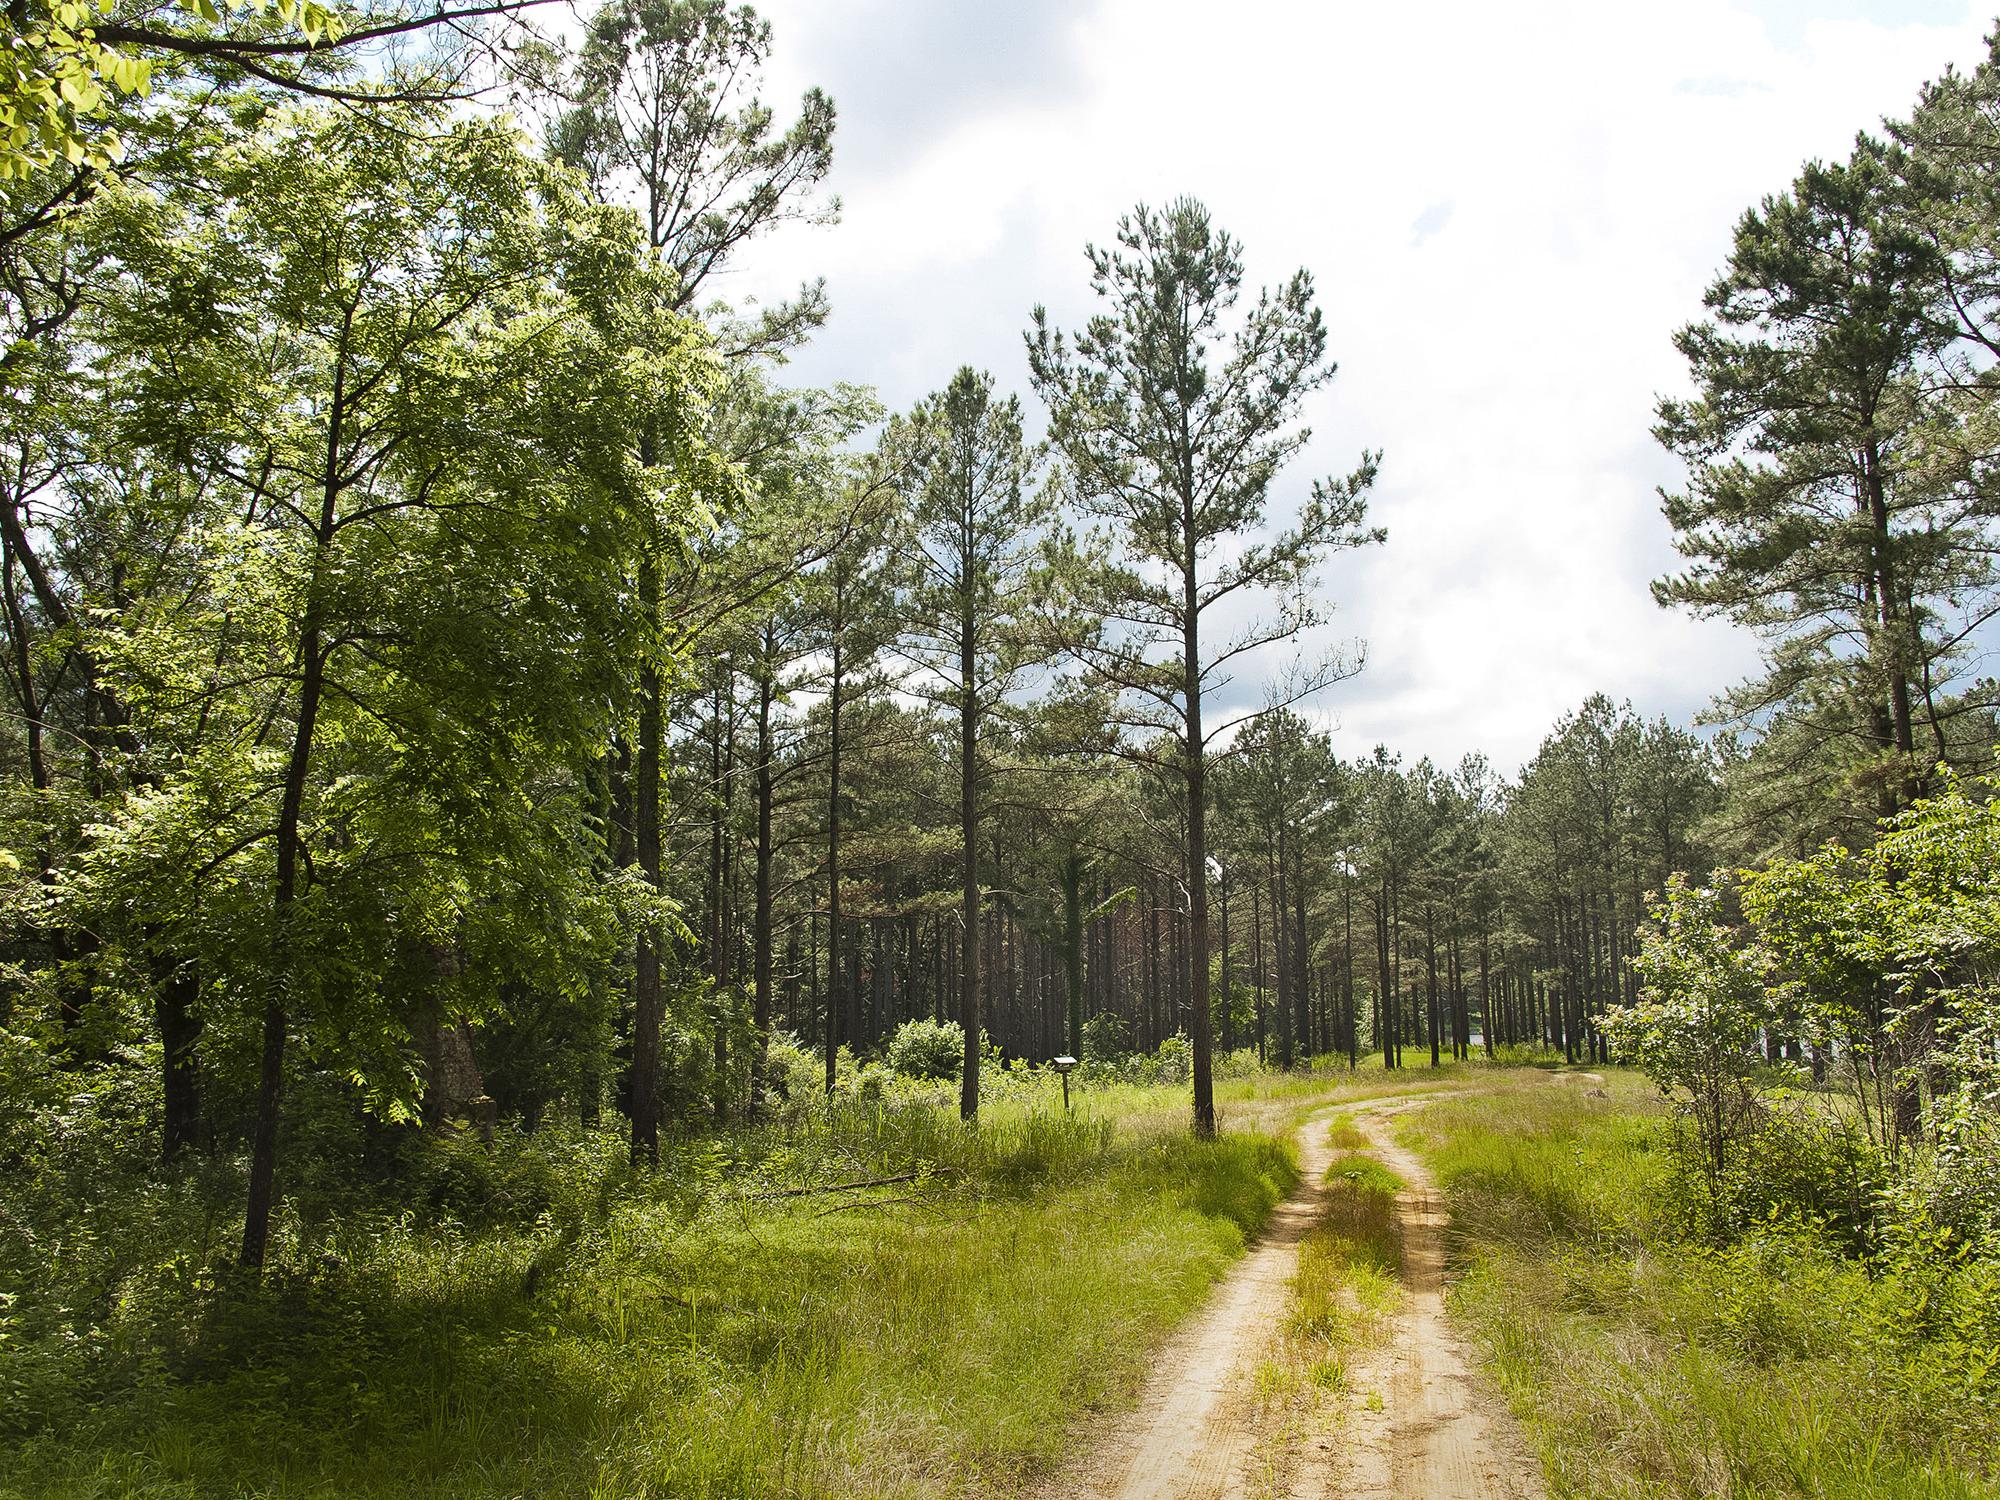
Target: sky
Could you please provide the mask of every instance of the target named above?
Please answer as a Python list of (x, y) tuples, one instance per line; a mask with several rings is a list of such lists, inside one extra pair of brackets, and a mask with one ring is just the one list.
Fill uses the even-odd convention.
[(1677, 563), (1656, 491), (1679, 483), (1679, 467), (1650, 437), (1655, 401), (1686, 386), (1672, 331), (1698, 316), (1740, 213), (1788, 185), (1806, 160), (1844, 156), (1857, 132), (1910, 109), (1926, 79), (1982, 58), (1994, 13), (1945, 0), (1529, 0), (1411, 5), (1133, 0), (759, 0), (776, 33), (767, 97), (780, 105), (815, 84), (835, 98), (837, 226), (785, 228), (743, 260), (728, 294), (751, 299), (824, 275), (834, 316), (782, 376), (795, 384), (864, 383), (902, 410), (972, 363), (1032, 402), (1021, 335), (1037, 303), (1065, 328), (1092, 312), (1083, 246), (1108, 241), (1130, 207), (1192, 194), (1241, 242), (1252, 286), (1311, 271), (1340, 373), (1307, 407), (1313, 440), (1272, 491), (1273, 520), (1291, 515), (1315, 476), (1349, 472), (1365, 448), (1384, 453), (1370, 519), (1388, 529), (1387, 545), (1342, 556), (1321, 573), (1335, 623), (1305, 650), (1364, 641), (1366, 668), (1311, 706), (1348, 756), (1376, 745), (1450, 764), (1477, 750), (1511, 773), (1558, 718), (1596, 690), (1683, 723), (1757, 664), (1756, 642), (1738, 628), (1659, 609), (1647, 585)]

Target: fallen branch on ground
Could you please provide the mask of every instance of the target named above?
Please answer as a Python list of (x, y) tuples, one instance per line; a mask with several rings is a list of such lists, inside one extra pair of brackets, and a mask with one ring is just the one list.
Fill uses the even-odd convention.
[(870, 1209), (896, 1205), (912, 1205), (923, 1201), (913, 1197), (893, 1197), (879, 1200), (866, 1200), (835, 1205), (820, 1211), (812, 1217), (820, 1217), (839, 1212), (857, 1209)]
[(837, 1184), (790, 1188), (763, 1192), (750, 1195), (754, 1200), (766, 1200), (852, 1191), (872, 1187), (915, 1181), (926, 1176), (944, 1175), (936, 1171), (909, 1173)]

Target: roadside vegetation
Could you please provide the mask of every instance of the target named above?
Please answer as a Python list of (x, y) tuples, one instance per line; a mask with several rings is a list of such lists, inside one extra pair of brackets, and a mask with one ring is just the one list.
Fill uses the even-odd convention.
[[(198, 1176), (153, 1191), (91, 1165), (120, 1159), (119, 1129), (93, 1110), (47, 1147), (29, 1194), (10, 1197), (0, 1249), (0, 1495), (825, 1495), (976, 1495), (1045, 1466), (1081, 1412), (1128, 1398), (1161, 1333), (1195, 1304), (1296, 1179), (1290, 1148), (1262, 1130), (1190, 1138), (1179, 1090), (1124, 1088), (1063, 1115), (1044, 1076), (991, 1099), (976, 1131), (933, 1102), (809, 1104), (767, 1128), (664, 1142), (660, 1169), (634, 1172), (617, 1136), (568, 1126), (483, 1143), (470, 1131), (396, 1145), (358, 1139), (282, 1212), (261, 1279), (227, 1269), (223, 1203)], [(1328, 1089), (1331, 1080), (1241, 1078), (1222, 1088), (1232, 1114), (1284, 1109), (1295, 1088)], [(376, 1187), (384, 1149), (393, 1150), (397, 1191)]]
[(1826, 1151), (1819, 1133), (1844, 1128), (1837, 1107), (1773, 1117), (1769, 1135), (1717, 1204), (1678, 1139), (1674, 1113), (1639, 1074), (1611, 1068), (1599, 1086), (1574, 1075), (1555, 1086), (1443, 1100), (1412, 1116), (1403, 1136), (1423, 1151), (1447, 1193), (1460, 1278), (1451, 1305), (1489, 1351), (1493, 1371), (1540, 1450), (1553, 1495), (1628, 1500), (1706, 1496), (1922, 1497), (1927, 1500), (1994, 1495), (2000, 1466), (2000, 1260), (1918, 1225), (1829, 1214), (1825, 1204), (1848, 1194), (1852, 1159)]
[[(526, 0), (447, 5), (21, 0), (0, 14), (0, 400), (0, 1496), (919, 1496), (1004, 1492), (1044, 1475), (1082, 1417), (1128, 1400), (1150, 1355), (1296, 1182), (1288, 1132), (1328, 1100), (1485, 1086), (1415, 1120), (1452, 1198), (1469, 1317), (1565, 1495), (1973, 1497), (2000, 1475), (2000, 803), (2000, 683), (1986, 662), (2000, 591), (2000, 41), (1835, 163), (1813, 162), (1740, 219), (1654, 433), (1681, 467), (1662, 499), (1682, 570), (1653, 584), (1657, 601), (1756, 632), (1763, 668), (1689, 726), (1592, 692), (1516, 768), (1341, 741), (1323, 712), (1365, 645), (1332, 646), (1328, 564), (1373, 557), (1378, 451), (1299, 472), (1336, 368), (1314, 278), (1304, 266), (1259, 289), (1245, 247), (1190, 196), (1107, 213), (1053, 304), (984, 312), (1026, 332), (1019, 369), (926, 371), (888, 407), (853, 369), (819, 389), (792, 383), (831, 307), (824, 282), (731, 302), (750, 247), (836, 222), (834, 101), (767, 88), (772, 28), (729, 0), (596, 0), (554, 36), (529, 38)], [(1259, 1390), (1276, 1429), (1336, 1390), (1398, 1299), (1392, 1177), (1357, 1153), (1338, 1164)], [(1518, 1089), (1501, 1068), (1602, 1068)]]

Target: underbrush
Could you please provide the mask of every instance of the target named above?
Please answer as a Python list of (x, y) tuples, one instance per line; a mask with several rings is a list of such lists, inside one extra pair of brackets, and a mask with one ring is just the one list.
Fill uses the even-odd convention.
[(1105, 1114), (1001, 1106), (975, 1131), (925, 1104), (883, 1107), (854, 1102), (769, 1127), (668, 1141), (658, 1170), (633, 1173), (615, 1136), (567, 1127), (482, 1144), (470, 1133), (416, 1143), (390, 1194), (319, 1180), (284, 1204), (268, 1270), (254, 1283), (230, 1269), (237, 1169), (224, 1162), (142, 1186), (90, 1176), (72, 1156), (42, 1160), (0, 1215), (0, 1496), (932, 1495), (981, 1492), (1045, 1466), (1075, 1415), (1132, 1389), (1160, 1332), (1191, 1308), (1296, 1179), (1288, 1150), (1269, 1134), (1237, 1134), (1209, 1142)]
[(1721, 1232), (1678, 1168), (1671, 1125), (1640, 1080), (1612, 1072), (1600, 1099), (1570, 1084), (1438, 1102), (1404, 1132), (1429, 1158), (1449, 1196), (1455, 1251), (1465, 1269), (1454, 1302), (1491, 1352), (1497, 1376), (1540, 1445), (1554, 1497), (1920, 1497), (1937, 1500), (2000, 1494), (2000, 1261), (1948, 1236), (1909, 1227), (1877, 1236), (1862, 1255), (1852, 1224), (1825, 1207), (1809, 1159), (1772, 1157), (1750, 1196), (1764, 1207)]

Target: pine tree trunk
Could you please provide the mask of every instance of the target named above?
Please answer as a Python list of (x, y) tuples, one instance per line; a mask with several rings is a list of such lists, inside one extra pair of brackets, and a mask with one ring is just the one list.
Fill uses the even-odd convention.
[(977, 763), (978, 707), (975, 689), (976, 664), (973, 620), (969, 611), (960, 617), (960, 771), (962, 945), (959, 1018), (964, 1031), (960, 1100), (961, 1120), (973, 1122), (978, 1113), (981, 1015), (980, 996), (980, 895), (978, 877), (978, 842)]
[(828, 912), (826, 955), (827, 992), (825, 1002), (824, 1047), (824, 1090), (830, 1099), (837, 1087), (837, 1055), (840, 1038), (841, 1000), (840, 793), (841, 747), (840, 728), (843, 683), (841, 635), (837, 623), (832, 638), (828, 703), (829, 725), (829, 781), (826, 836), (827, 840)]
[(751, 1043), (750, 1117), (760, 1119), (765, 1111), (765, 1078), (768, 1042), (772, 1018), (773, 954), (772, 871), (773, 856), (773, 753), (771, 719), (774, 691), (768, 665), (774, 647), (767, 632), (765, 668), (758, 680), (758, 729), (755, 783), (756, 827), (753, 957), (753, 1019), (755, 1030)]

